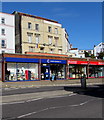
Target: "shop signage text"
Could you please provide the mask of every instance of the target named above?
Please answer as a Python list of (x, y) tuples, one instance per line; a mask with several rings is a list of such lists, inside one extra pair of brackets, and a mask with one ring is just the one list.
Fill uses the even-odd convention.
[(88, 63), (88, 61), (80, 61), (68, 60), (68, 64), (78, 64), (87, 65)]
[(51, 63), (56, 64), (54, 63), (59, 64), (66, 64), (66, 60), (59, 60), (47, 59), (41, 59), (41, 63)]
[(5, 61), (8, 62), (21, 62), (34, 63), (38, 63), (39, 61), (39, 59), (29, 58), (17, 58), (9, 57), (5, 57)]

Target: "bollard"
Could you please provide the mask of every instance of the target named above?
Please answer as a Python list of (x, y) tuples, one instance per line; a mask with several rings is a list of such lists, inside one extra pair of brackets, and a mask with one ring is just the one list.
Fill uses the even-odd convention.
[(84, 88), (85, 90), (86, 86), (86, 75), (83, 75), (81, 78), (81, 88)]

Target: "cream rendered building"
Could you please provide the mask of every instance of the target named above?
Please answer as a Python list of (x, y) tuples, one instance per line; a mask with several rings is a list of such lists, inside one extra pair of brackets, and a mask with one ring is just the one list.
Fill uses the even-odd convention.
[(66, 33), (63, 30), (62, 25), (60, 24), (56, 21), (44, 18), (31, 15), (23, 13), (17, 12), (16, 11), (13, 13), (15, 16), (16, 34), (16, 42), (15, 40), (16, 46), (15, 44), (16, 49), (16, 53), (21, 53), (23, 54), (31, 52), (51, 53), (58, 54), (66, 54), (67, 51), (64, 51), (66, 50), (64, 45), (64, 50), (63, 48), (64, 43), (63, 40), (67, 41), (63, 34)]

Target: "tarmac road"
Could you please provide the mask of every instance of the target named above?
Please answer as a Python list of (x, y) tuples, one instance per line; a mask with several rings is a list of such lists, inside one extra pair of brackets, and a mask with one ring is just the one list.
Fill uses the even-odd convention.
[[(73, 88), (67, 87), (64, 89), (67, 91), (71, 91), (75, 92), (70, 94), (58, 96), (53, 96), (49, 98), (39, 98), (22, 102), (20, 104), (19, 102), (11, 104), (3, 104), (2, 108), (3, 111), (2, 116), (4, 120), (19, 118), (40, 118), (102, 118), (104, 110), (103, 109), (104, 91), (104, 85), (100, 85), (98, 86), (92, 87), (84, 91), (77, 91)], [(50, 93), (49, 91), (48, 95)]]

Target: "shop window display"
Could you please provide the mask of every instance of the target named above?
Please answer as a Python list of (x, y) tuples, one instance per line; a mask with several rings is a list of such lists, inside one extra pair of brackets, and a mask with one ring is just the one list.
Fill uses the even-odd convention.
[[(65, 65), (50, 65), (50, 73), (54, 73), (55, 75), (55, 79), (64, 79), (65, 77)], [(50, 76), (51, 76), (51, 75), (50, 74)]]
[(6, 72), (5, 76), (5, 80), (6, 80), (9, 81), (7, 80), (15, 81), (17, 79), (16, 72), (16, 63), (7, 63), (6, 65), (6, 69), (5, 74)]
[(89, 77), (103, 77), (104, 75), (104, 67), (102, 66), (90, 66), (89, 69)]
[(84, 74), (86, 74), (86, 66), (80, 65), (69, 65), (69, 78), (79, 78)]
[(8, 80), (12, 81), (21, 80), (34, 80), (38, 79), (38, 64), (30, 63), (7, 63), (6, 73), (5, 80), (7, 80), (8, 82)]

